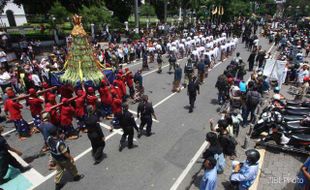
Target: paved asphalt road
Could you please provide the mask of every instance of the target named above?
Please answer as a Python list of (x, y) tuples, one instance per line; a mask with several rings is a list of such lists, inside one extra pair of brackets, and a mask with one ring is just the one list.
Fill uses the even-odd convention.
[[(77, 140), (66, 142), (68, 143), (72, 154), (76, 159), (77, 169), (86, 177), (80, 182), (68, 182), (63, 189), (70, 190), (98, 189), (115, 190), (146, 190), (150, 189), (163, 190), (170, 189), (176, 182), (180, 175), (201, 146), (204, 142), (205, 135), (209, 130), (208, 122), (210, 118), (219, 118), (216, 110), (220, 107), (215, 104), (217, 97), (217, 90), (214, 86), (218, 75), (222, 73), (235, 54), (222, 63), (218, 63), (214, 69), (209, 73), (209, 76), (201, 87), (201, 93), (197, 96), (196, 106), (193, 113), (189, 114), (186, 107), (189, 103), (185, 88), (179, 93), (171, 93), (173, 74), (167, 74), (168, 67), (164, 68), (162, 74), (152, 71), (157, 68), (157, 64), (151, 64), (150, 71), (143, 72), (144, 78), (145, 93), (149, 96), (149, 100), (155, 105), (155, 109), (159, 122), (153, 122), (153, 131), (155, 134), (150, 137), (143, 136), (134, 142), (139, 147), (129, 150), (126, 148), (121, 152), (118, 151), (119, 141), (121, 137), (121, 130), (115, 130), (111, 133), (104, 127), (104, 133), (107, 139), (105, 151), (106, 157), (99, 165), (94, 166), (90, 151), (90, 144), (85, 133)], [(21, 157), (31, 164), (34, 169), (30, 173), (32, 177), (31, 183), (39, 185), (34, 189), (45, 190), (54, 189), (54, 172), (47, 170), (48, 159), (48, 155), (36, 157), (40, 150), (43, 144), (43, 140), (40, 134), (36, 134), (26, 141), (20, 142), (14, 132), (7, 135), (8, 143), (20, 150), (25, 154)], [(184, 189), (188, 184), (192, 176), (198, 169), (200, 163), (195, 163), (193, 167), (186, 174), (184, 179), (180, 178), (179, 189)], [(244, 61), (248, 59), (249, 53), (245, 48), (243, 44), (239, 44), (236, 51), (239, 51)], [(265, 38), (259, 40), (264, 49), (268, 50), (270, 46)], [(129, 66), (134, 72), (141, 67), (141, 63), (137, 63)], [(29, 110), (25, 110), (23, 113), (26, 120), (31, 121)], [(5, 124), (6, 128), (6, 132), (13, 129), (13, 124)], [(17, 187), (19, 182), (14, 178), (10, 183)], [(137, 104), (130, 105), (130, 109), (136, 111)], [(179, 61), (183, 69), (186, 60), (184, 59)], [(109, 121), (103, 121), (106, 125), (110, 125)], [(65, 177), (72, 181), (70, 175)], [(169, 63), (166, 60), (163, 66)], [(35, 178), (33, 174), (38, 174)], [(26, 188), (20, 187), (20, 190)]]

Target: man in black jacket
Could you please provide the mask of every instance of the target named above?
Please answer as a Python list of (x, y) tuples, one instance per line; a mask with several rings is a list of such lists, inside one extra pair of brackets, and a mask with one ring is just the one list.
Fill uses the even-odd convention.
[(193, 111), (194, 106), (197, 95), (197, 91), (199, 95), (200, 94), (199, 81), (198, 83), (197, 78), (198, 77), (194, 76), (191, 81), (190, 81), (188, 85), (188, 89), (187, 93), (189, 97), (190, 108), (189, 109), (189, 113), (192, 113)]
[(133, 116), (128, 110), (128, 105), (129, 104), (125, 103), (121, 106), (123, 107), (123, 112), (120, 118), (120, 125), (124, 132), (121, 138), (119, 147), (119, 151), (121, 152), (125, 144), (125, 142), (128, 135), (128, 148), (130, 149), (134, 147), (133, 145), (134, 129), (139, 133), (139, 130), (136, 124), (135, 120)]

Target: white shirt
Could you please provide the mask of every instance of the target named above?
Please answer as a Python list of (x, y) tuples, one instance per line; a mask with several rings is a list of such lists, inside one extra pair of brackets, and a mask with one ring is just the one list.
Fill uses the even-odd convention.
[(37, 76), (39, 75), (33, 74), (32, 73), (31, 78), (33, 81), (35, 86), (40, 86), (41, 82), (40, 78)]
[(0, 85), (6, 85), (10, 83), (11, 76), (10, 76), (8, 72), (5, 71), (4, 73), (0, 75)]
[(309, 71), (307, 70), (300, 70), (298, 74), (298, 82), (303, 83), (304, 76), (305, 77), (309, 77)]
[(7, 56), (5, 52), (4, 51), (0, 51), (0, 62), (3, 63), (1, 62), (6, 62), (7, 60)]

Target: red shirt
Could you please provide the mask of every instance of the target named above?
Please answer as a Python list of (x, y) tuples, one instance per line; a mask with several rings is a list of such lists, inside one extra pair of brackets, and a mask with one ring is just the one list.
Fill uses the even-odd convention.
[(16, 102), (15, 102), (11, 99), (7, 99), (5, 102), (4, 110), (7, 112), (9, 112), (10, 120), (17, 120), (22, 119), (21, 110), (23, 107), (20, 103)]
[(111, 105), (112, 103), (112, 96), (108, 88), (109, 87), (104, 87), (103, 89), (102, 86), (99, 90), (100, 95), (101, 103), (105, 105)]
[(73, 116), (75, 112), (74, 108), (70, 105), (66, 106), (62, 105), (64, 106), (61, 106), (60, 119), (61, 126), (65, 126), (72, 125)]
[(97, 109), (96, 108), (97, 96), (95, 95), (87, 95), (86, 100), (87, 100), (87, 104), (93, 106), (93, 108)]
[[(50, 121), (53, 125), (57, 126), (59, 123), (59, 118), (60, 120), (59, 116), (60, 117), (57, 111), (57, 109), (52, 109), (50, 112), (49, 110), (50, 116), (51, 121)], [(45, 110), (49, 109), (50, 107), (55, 106), (49, 102), (45, 104)]]
[(76, 99), (75, 100), (75, 113), (77, 117), (81, 117), (85, 115), (85, 101), (86, 93), (84, 92), (82, 93), (84, 94)]
[(37, 97), (29, 97), (28, 101), (27, 99), (27, 104), (29, 105), (31, 114), (33, 116), (40, 115), (42, 111), (43, 110), (42, 105), (44, 101), (41, 99)]
[(126, 93), (126, 87), (125, 83), (121, 80), (114, 80), (114, 84), (118, 84), (116, 85), (119, 89), (120, 88), (122, 95), (125, 95)]
[(126, 83), (128, 87), (132, 87), (133, 85), (133, 76), (132, 72), (130, 72), (126, 74)]
[(122, 111), (122, 106), (121, 108), (122, 100), (118, 98), (114, 98), (111, 107), (112, 105), (112, 113), (114, 114), (123, 112)]
[(118, 87), (114, 87), (114, 89), (116, 92), (117, 96), (121, 99), (123, 98), (123, 95), (122, 90)]
[(49, 92), (45, 92), (43, 95), (44, 100), (47, 102), (48, 100), (49, 95), (52, 94), (52, 93), (48, 91)]

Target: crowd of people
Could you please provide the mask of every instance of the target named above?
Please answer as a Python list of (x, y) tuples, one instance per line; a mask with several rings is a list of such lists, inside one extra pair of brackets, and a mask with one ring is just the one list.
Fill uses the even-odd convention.
[[(225, 110), (223, 118), (218, 121), (215, 128), (211, 119), (211, 132), (207, 133), (206, 140), (209, 144), (208, 149), (204, 152), (203, 157), (205, 159), (203, 167), (205, 170), (201, 183), (200, 190), (207, 190), (216, 189), (216, 184), (217, 174), (222, 173), (225, 166), (225, 156), (229, 156), (232, 161), (236, 158), (236, 149), (240, 126), (247, 127), (250, 122), (253, 126), (256, 122), (257, 107), (260, 106), (270, 93), (273, 94), (272, 98), (273, 102), (278, 102), (284, 98), (280, 93), (281, 85), (286, 84), (294, 85), (300, 88), (299, 98), (307, 94), (309, 85), (309, 66), (307, 60), (310, 45), (309, 40), (310, 34), (309, 29), (296, 27), (298, 25), (291, 24), (287, 21), (274, 21), (273, 24), (267, 22), (264, 26), (261, 34), (257, 34), (257, 28), (253, 26), (249, 23), (245, 25), (242, 35), (242, 41), (251, 53), (247, 59), (248, 67), (245, 63), (238, 52), (222, 75), (219, 76), (215, 86), (218, 90), (218, 103), (223, 105), (226, 101), (229, 105), (229, 111)], [(249, 149), (246, 153), (247, 158), (245, 162), (233, 161), (233, 172), (230, 177), (231, 184), (230, 189), (249, 189), (258, 175), (258, 160), (261, 158), (259, 152), (254, 149)], [(263, 74), (267, 59), (274, 59), (285, 62), (285, 69), (279, 75), (277, 79), (273, 79), (268, 75)], [(297, 178), (303, 182), (295, 184), (297, 189), (309, 189), (309, 158), (301, 168)], [(274, 55), (262, 49), (259, 43), (258, 35), (264, 36), (268, 38), (270, 43), (274, 43), (276, 50)], [(245, 81), (243, 77), (246, 71), (245, 67), (247, 67), (249, 72), (252, 72), (249, 81)], [(247, 118), (251, 115), (249, 122)]]
[[(225, 165), (225, 156), (229, 156), (232, 161), (236, 158), (236, 149), (240, 126), (245, 127), (250, 123), (255, 124), (255, 113), (256, 109), (262, 101), (265, 94), (271, 89), (268, 77), (263, 75), (265, 60), (271, 56), (260, 45), (257, 23), (241, 19), (233, 23), (215, 25), (211, 24), (200, 25), (183, 30), (176, 30), (169, 34), (152, 38), (145, 36), (139, 40), (116, 43), (112, 39), (106, 48), (97, 43), (93, 44), (98, 59), (108, 69), (112, 70), (115, 78), (112, 82), (107, 77), (103, 78), (99, 86), (83, 85), (76, 87), (69, 84), (62, 84), (56, 87), (51, 84), (51, 71), (62, 71), (67, 50), (66, 47), (53, 47), (53, 54), (40, 60), (36, 60), (36, 56), (31, 45), (25, 48), (20, 58), (20, 63), (13, 65), (9, 64), (4, 50), (0, 50), (0, 84), (3, 94), (4, 110), (9, 120), (13, 122), (18, 133), (20, 140), (24, 140), (34, 133), (41, 132), (44, 140), (42, 151), (50, 151), (52, 158), (49, 163), (49, 169), (57, 169), (56, 178), (56, 189), (61, 189), (63, 185), (61, 181), (65, 168), (73, 175), (76, 182), (84, 177), (78, 172), (65, 140), (70, 139), (79, 139), (79, 132), (86, 132), (90, 141), (95, 164), (99, 164), (103, 157), (103, 150), (105, 146), (105, 138), (100, 125), (101, 120), (112, 120), (111, 132), (116, 128), (122, 128), (123, 132), (118, 151), (122, 151), (126, 144), (126, 138), (128, 148), (134, 148), (133, 140), (135, 128), (140, 139), (144, 132), (144, 126), (146, 125), (145, 136), (152, 136), (152, 120), (157, 118), (152, 105), (144, 93), (144, 89), (142, 72), (149, 69), (149, 64), (156, 62), (158, 66), (158, 74), (162, 74), (162, 63), (169, 62), (169, 74), (174, 73), (172, 92), (180, 92), (182, 76), (184, 74), (183, 86), (187, 88), (189, 99), (189, 113), (193, 112), (196, 97), (200, 92), (200, 86), (208, 75), (209, 70), (219, 61), (223, 61), (229, 56), (233, 55), (238, 43), (238, 38), (242, 36), (242, 41), (251, 53), (248, 59), (248, 71), (252, 72), (250, 82), (245, 81), (244, 77), (247, 71), (245, 62), (238, 51), (226, 69), (218, 78), (215, 86), (218, 90), (218, 104), (224, 104), (229, 101), (231, 109), (222, 119), (217, 122), (217, 127), (213, 127), (211, 132), (207, 133), (206, 138), (210, 145), (203, 155), (205, 172), (201, 184), (200, 190), (216, 189), (216, 175), (224, 171)], [(309, 36), (309, 31), (305, 32), (292, 27), (289, 31), (264, 27), (263, 35), (273, 36), (275, 31), (275, 39), (269, 38), (275, 41), (282, 53), (280, 58), (301, 63), (304, 57), (308, 56), (310, 46), (308, 42)], [(246, 152), (247, 160), (241, 163), (235, 162), (234, 171), (230, 177), (232, 188), (239, 189), (247, 189), (253, 184), (258, 172), (258, 162), (260, 155), (256, 149), (251, 149)], [(303, 83), (304, 78), (309, 76), (308, 68), (304, 64), (301, 69), (291, 69), (287, 79)], [(26, 105), (30, 110), (33, 121), (31, 125), (23, 118), (22, 113), (23, 105), (20, 100), (26, 100)], [(128, 107), (129, 102), (138, 103), (137, 116), (141, 121), (139, 127)], [(135, 74), (123, 65), (142, 60), (142, 67)], [(299, 49), (296, 53), (288, 47), (295, 45)], [(187, 58), (184, 68), (181, 67), (180, 60)], [(300, 48), (305, 48), (305, 55), (300, 55)], [(3, 150), (15, 150), (6, 145)], [(15, 165), (22, 171), (29, 169)], [(6, 182), (1, 174), (0, 183)], [(70, 35), (67, 41), (67, 45), (71, 44)], [(77, 120), (77, 126), (73, 125), (73, 120)], [(250, 114), (252, 119), (247, 121)], [(2, 144), (7, 144), (4, 140)], [(256, 64), (258, 69), (254, 68)]]

